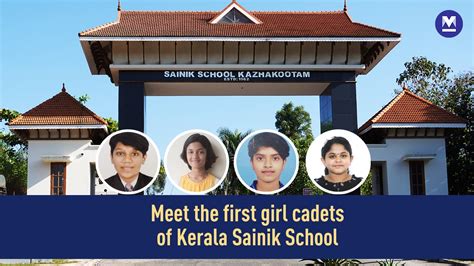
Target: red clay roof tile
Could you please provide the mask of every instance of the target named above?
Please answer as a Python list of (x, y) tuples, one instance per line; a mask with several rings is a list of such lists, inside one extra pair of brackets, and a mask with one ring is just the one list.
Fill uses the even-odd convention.
[(449, 123), (467, 123), (464, 119), (453, 114), (435, 105), (429, 101), (415, 94), (407, 89), (405, 89), (378, 112), (362, 126), (360, 127), (359, 132), (360, 132), (374, 124), (381, 123), (406, 123), (410, 124), (423, 123)]
[(93, 28), (79, 33), (80, 37), (400, 37), (401, 34), (353, 22), (345, 11), (323, 12), (249, 12), (264, 23), (261, 24), (211, 24), (208, 22), (220, 13), (218, 12), (175, 12), (153, 11), (120, 11), (118, 21)]
[(107, 122), (83, 105), (64, 90), (30, 110), (9, 122), (9, 125), (107, 125)]

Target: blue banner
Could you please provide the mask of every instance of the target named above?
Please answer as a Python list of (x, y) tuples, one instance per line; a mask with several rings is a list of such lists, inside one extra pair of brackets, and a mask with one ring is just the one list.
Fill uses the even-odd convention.
[(447, 258), (474, 259), (474, 196), (451, 197), (445, 196), (264, 196), (70, 196), (65, 197), (35, 196), (0, 197), (0, 258), (309, 258)]

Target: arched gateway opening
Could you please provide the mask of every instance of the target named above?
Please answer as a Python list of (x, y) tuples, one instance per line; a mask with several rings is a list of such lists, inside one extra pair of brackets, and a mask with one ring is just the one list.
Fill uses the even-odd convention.
[(119, 5), (117, 21), (79, 33), (79, 38), (91, 72), (96, 75), (108, 75), (119, 90), (119, 127), (144, 131), (145, 96), (161, 96), (198, 95), (203, 96), (232, 95), (319, 95), (321, 131), (334, 128), (357, 131), (356, 80), (358, 75), (367, 74), (400, 40), (400, 34), (353, 22), (349, 16), (346, 8), (340, 11), (322, 12), (250, 12), (234, 1), (219, 12), (122, 11)]

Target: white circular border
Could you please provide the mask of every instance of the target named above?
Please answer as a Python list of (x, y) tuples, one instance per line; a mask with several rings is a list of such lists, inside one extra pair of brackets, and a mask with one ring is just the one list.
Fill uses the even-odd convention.
[[(102, 182), (110, 189), (120, 194), (128, 195), (132, 195), (140, 193), (144, 191), (153, 184), (158, 176), (159, 172), (161, 159), (160, 157), (160, 153), (156, 145), (152, 139), (147, 135), (142, 132), (136, 130), (128, 129), (123, 129), (125, 130), (120, 130), (113, 133), (108, 136), (103, 140), (98, 149), (96, 156), (96, 167), (97, 173)], [(105, 180), (106, 178), (103, 177), (100, 170), (99, 155), (100, 157), (103, 147), (110, 144), (110, 138), (116, 135), (122, 133), (126, 132), (130, 132), (135, 133), (141, 135), (145, 137), (149, 143), (156, 150), (157, 156), (157, 163), (156, 172), (154, 173), (152, 181), (150, 182), (144, 187), (139, 190), (129, 192), (118, 190), (109, 185)], [(148, 153), (151, 150), (149, 149)], [(110, 156), (110, 152), (108, 155)]]
[[(370, 152), (366, 144), (360, 137), (353, 133), (349, 131), (340, 129), (335, 129), (333, 130), (327, 131), (315, 138), (308, 149), (306, 156), (306, 167), (308, 176), (313, 183), (315, 185), (320, 189), (325, 192), (329, 194), (338, 195), (342, 195), (347, 194), (359, 188), (364, 183), (368, 176), (370, 172), (371, 162), (371, 157)], [(316, 169), (320, 169), (322, 164), (321, 160), (321, 149), (325, 142), (335, 136), (339, 136), (343, 137), (347, 139), (351, 145), (354, 155), (354, 146), (358, 147), (358, 148), (362, 147), (366, 148), (363, 151), (358, 152), (358, 157), (363, 157), (367, 156), (368, 160), (368, 168), (363, 170), (366, 173), (360, 183), (353, 188), (345, 191), (334, 191), (326, 189), (319, 185), (316, 181), (316, 179), (321, 178), (319, 171)], [(313, 163), (316, 161), (318, 162), (317, 164)]]
[[(230, 161), (227, 149), (223, 143), (221, 139), (214, 134), (208, 131), (199, 129), (193, 129), (182, 132), (178, 135), (169, 143), (165, 152), (164, 161), (165, 171), (168, 179), (172, 184), (172, 185), (178, 189), (182, 192), (192, 195), (203, 195), (212, 191), (219, 187), (226, 177), (228, 173), (229, 167), (229, 161)], [(168, 156), (171, 148), (175, 143), (179, 139), (188, 134), (194, 134), (196, 133), (202, 134), (207, 137), (211, 137), (220, 145), (224, 152), (225, 156), (225, 170), (223, 176), (219, 178), (219, 180), (214, 186), (207, 190), (199, 192), (194, 192), (183, 189), (179, 184), (177, 184), (169, 172), (168, 163)]]
[[(299, 155), (297, 150), (293, 142), (285, 135), (275, 130), (269, 129), (258, 130), (253, 132), (244, 138), (239, 144), (236, 150), (234, 157), (234, 169), (239, 180), (246, 188), (253, 192), (257, 194), (268, 195), (272, 195), (280, 192), (287, 188), (294, 180), (298, 172), (299, 168)], [(241, 149), (244, 143), (249, 139), (260, 133), (273, 133), (278, 135), (285, 139), (289, 143), (295, 154), (295, 169), (293, 175), (287, 183), (281, 188), (277, 190), (268, 192), (261, 191), (251, 188), (244, 180), (241, 176), (237, 166), (237, 159)]]

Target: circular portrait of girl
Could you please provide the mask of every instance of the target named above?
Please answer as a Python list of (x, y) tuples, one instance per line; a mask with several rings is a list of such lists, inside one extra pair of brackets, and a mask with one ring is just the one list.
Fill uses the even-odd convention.
[(110, 194), (111, 191), (121, 194), (130, 195), (141, 193), (151, 186), (157, 177), (160, 166), (160, 155), (158, 149), (152, 139), (147, 135), (139, 131), (127, 129), (115, 132), (110, 135), (100, 144), (96, 157), (96, 169), (100, 180), (99, 184), (103, 185), (100, 191), (96, 189), (96, 193), (101, 193)]
[(351, 132), (344, 130), (332, 130), (322, 134), (316, 138), (309, 148), (306, 158), (306, 166), (308, 171), (308, 175), (316, 186), (325, 192), (331, 194), (360, 194), (359, 188), (363, 183), (367, 177), (370, 170), (370, 153), (365, 143), (356, 135)]
[(250, 134), (242, 140), (236, 150), (234, 161), (234, 168), (237, 176), (244, 186), (251, 191), (257, 194), (269, 195), (281, 192), (291, 184), (297, 175), (299, 158), (296, 148), (289, 138), (283, 134), (274, 130), (259, 130)]
[(210, 192), (220, 185), (227, 173), (229, 161), (226, 149), (220, 139), (209, 132), (200, 130), (191, 130), (183, 133), (176, 137), (169, 145), (165, 155), (164, 165), (167, 175), (174, 186), (186, 193), (191, 194), (204, 194)]

